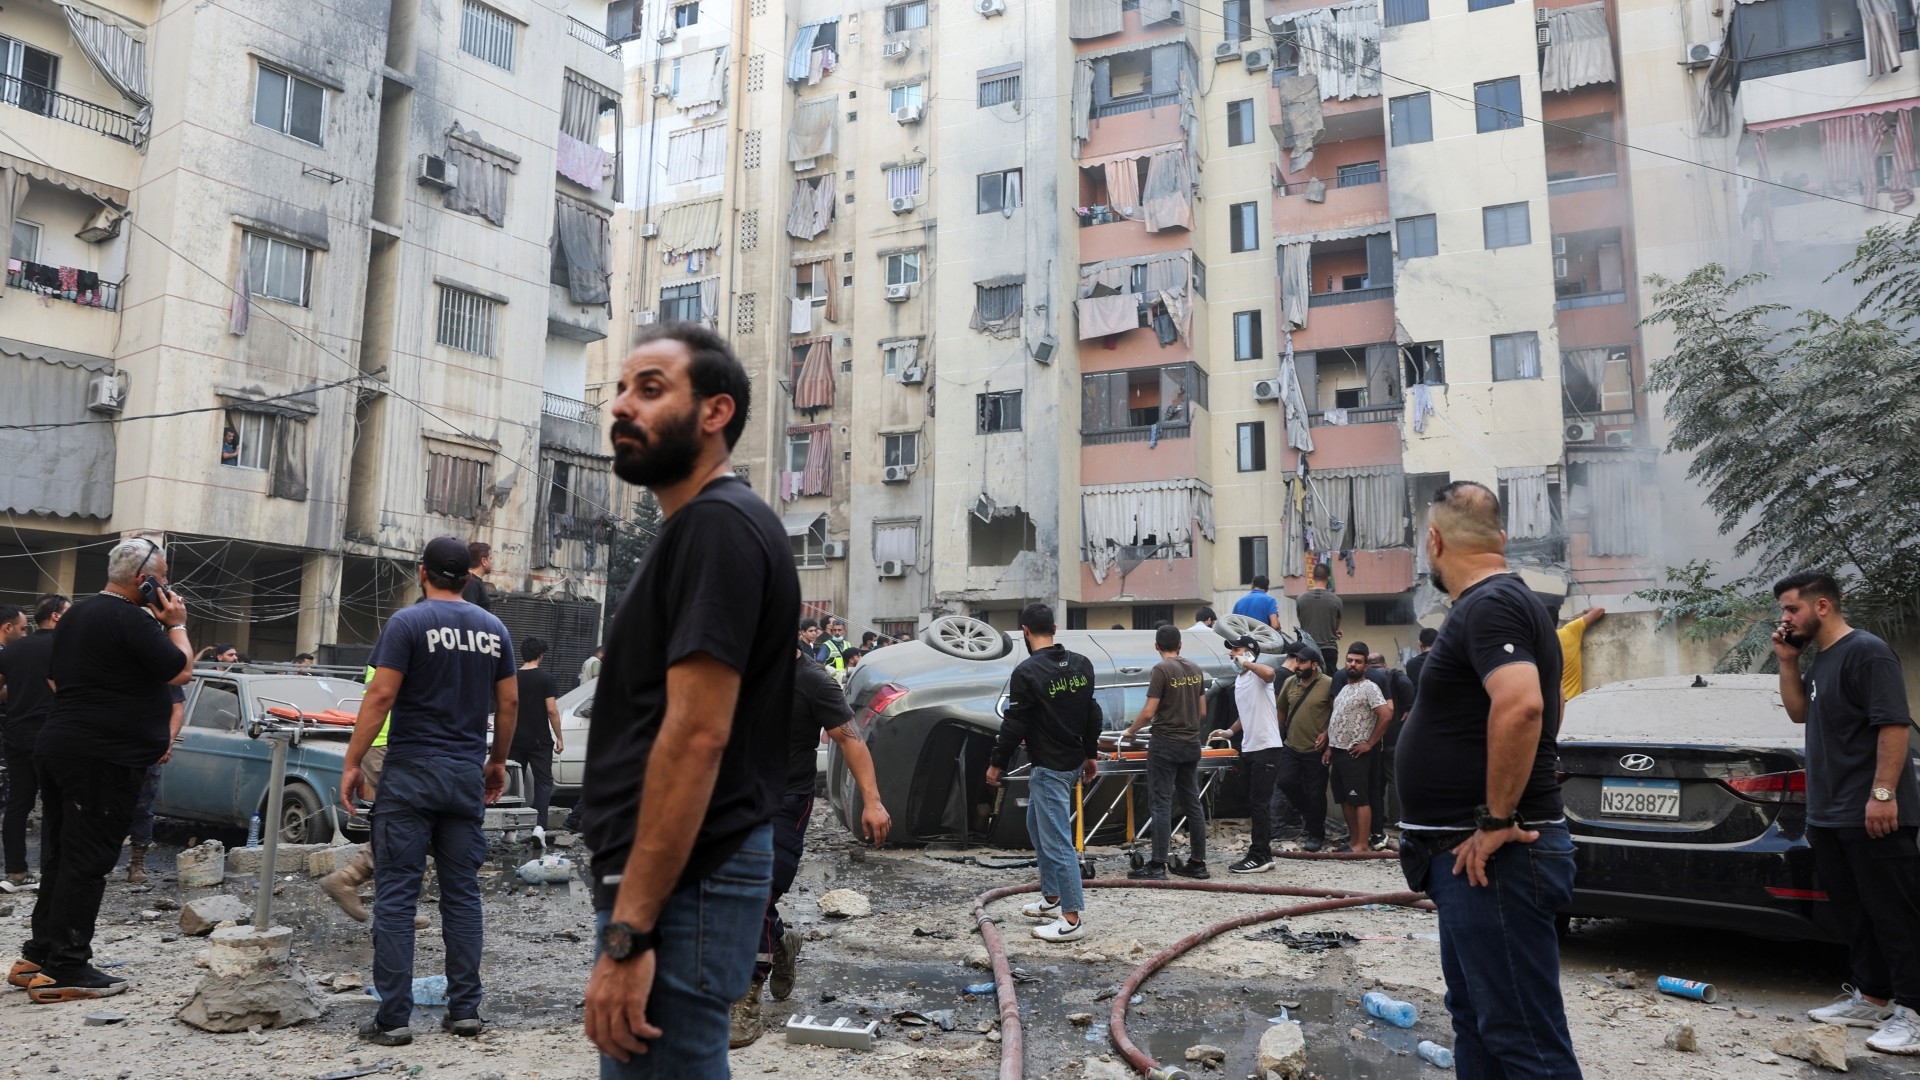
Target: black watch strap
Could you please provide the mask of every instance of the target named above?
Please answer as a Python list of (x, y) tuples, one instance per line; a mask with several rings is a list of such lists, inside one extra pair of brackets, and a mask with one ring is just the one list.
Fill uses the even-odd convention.
[(602, 954), (615, 961), (626, 961), (657, 948), (660, 938), (658, 929), (642, 930), (624, 922), (613, 921), (606, 924), (599, 932), (599, 943)]
[(1476, 825), (1479, 830), (1485, 832), (1497, 832), (1522, 824), (1522, 819), (1518, 810), (1506, 817), (1495, 817), (1487, 806), (1483, 804), (1476, 808)]

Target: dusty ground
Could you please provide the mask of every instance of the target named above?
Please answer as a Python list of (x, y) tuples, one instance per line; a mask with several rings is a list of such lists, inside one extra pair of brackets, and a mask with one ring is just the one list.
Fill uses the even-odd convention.
[[(416, 1011), (414, 1045), (387, 1051), (360, 1044), (352, 1033), (372, 1003), (358, 990), (337, 994), (322, 1021), (289, 1030), (215, 1037), (172, 1019), (202, 975), (192, 962), (203, 941), (179, 936), (173, 912), (146, 918), (156, 899), (189, 900), (166, 876), (178, 844), (161, 843), (154, 888), (138, 893), (119, 880), (108, 891), (95, 951), (135, 983), (130, 993), (106, 1002), (33, 1007), (18, 993), (0, 998), (0, 1046), (16, 1048), (0, 1076), (301, 1078), (391, 1060), (390, 1076), (551, 1079), (595, 1076), (598, 1062), (582, 1037), (578, 1005), (591, 959), (591, 911), (583, 888), (511, 886), (503, 872), (488, 887), (487, 1006), (493, 1028), (476, 1042), (438, 1032), (439, 1008)], [(847, 1078), (993, 1077), (1001, 1047), (978, 1029), (998, 1015), (993, 998), (961, 992), (990, 977), (967, 963), (979, 940), (970, 927), (971, 897), (984, 889), (1031, 880), (1031, 869), (983, 869), (958, 852), (857, 852), (822, 812), (816, 816), (812, 847), (787, 911), (809, 935), (793, 1000), (765, 1006), (776, 1028), (792, 1013), (881, 1019), (882, 1040), (868, 1053), (790, 1046), (776, 1033), (733, 1055), (736, 1074)], [(1236, 1079), (1251, 1074), (1258, 1036), (1283, 1007), (1303, 1024), (1313, 1070), (1327, 1078), (1439, 1076), (1410, 1053), (1420, 1038), (1452, 1043), (1444, 1012), (1433, 916), (1401, 909), (1347, 911), (1288, 920), (1293, 929), (1346, 929), (1362, 939), (1358, 947), (1308, 955), (1234, 931), (1196, 950), (1151, 980), (1128, 1022), (1133, 1039), (1159, 1058), (1179, 1062), (1187, 1046), (1206, 1041), (1229, 1051), (1225, 1068), (1194, 1073)], [(1804, 1063), (1761, 1064), (1767, 1044), (1836, 991), (1845, 971), (1838, 948), (1609, 921), (1578, 924), (1564, 951), (1565, 987), (1577, 1050), (1589, 1077), (1810, 1077), (1820, 1072)], [(1127, 1075), (1104, 1032), (1111, 991), (1147, 956), (1203, 925), (1288, 903), (1279, 898), (1094, 890), (1089, 895), (1090, 936), (1072, 946), (1048, 946), (1029, 937), (1015, 898), (997, 903), (1013, 964), (1036, 978), (1020, 985), (1029, 1077), (1121, 1079)], [(284, 881), (275, 921), (296, 928), (295, 959), (313, 977), (369, 974), (371, 940), (302, 876)], [(1404, 888), (1395, 863), (1286, 862), (1254, 882), (1385, 892)], [(1600, 974), (1616, 969), (1707, 979), (1722, 991), (1717, 1007), (1613, 987)], [(1419, 1005), (1421, 1020), (1408, 1032), (1370, 1023), (1356, 999), (1377, 986)], [(1920, 1075), (1920, 1059), (1890, 1059), (1864, 1050), (1864, 1032), (1851, 1036), (1852, 1073), (1875, 1078)], [(826, 920), (813, 900), (831, 888), (855, 888), (872, 899), (874, 915), (857, 920)], [(0, 948), (12, 949), (25, 936), (29, 894), (0, 898)], [(955, 1010), (953, 1032), (891, 1022), (903, 1010)], [(1230, 821), (1217, 827), (1215, 871), (1245, 847), (1240, 829)], [(1662, 1038), (1681, 1019), (1696, 1026), (1697, 1053), (1667, 1051)], [(439, 972), (438, 938), (422, 935), (417, 972)], [(82, 1018), (95, 1010), (124, 1013), (124, 1024), (88, 1028)], [(1124, 872), (1125, 857), (1109, 852), (1099, 859), (1102, 877)], [(1097, 1016), (1091, 1029), (1071, 1026), (1066, 1015), (1085, 1011)], [(252, 881), (236, 878), (224, 890), (251, 898)]]

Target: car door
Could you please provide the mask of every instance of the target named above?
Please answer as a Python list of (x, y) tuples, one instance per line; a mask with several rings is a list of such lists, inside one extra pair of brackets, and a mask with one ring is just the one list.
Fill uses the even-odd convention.
[(583, 783), (586, 751), (597, 679), (590, 679), (571, 691), (556, 703), (561, 715), (561, 731), (564, 748), (555, 756), (554, 777), (556, 787), (577, 788)]
[(199, 678), (188, 699), (186, 720), (168, 763), (163, 766), (154, 812), (167, 816), (207, 821), (230, 821), (237, 763), (236, 742), (249, 742), (242, 728), (238, 683), (228, 680)]

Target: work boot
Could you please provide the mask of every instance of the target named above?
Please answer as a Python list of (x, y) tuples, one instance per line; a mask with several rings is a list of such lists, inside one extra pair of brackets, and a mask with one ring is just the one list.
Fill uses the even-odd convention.
[(729, 1041), (729, 1049), (737, 1049), (753, 1044), (762, 1033), (761, 1002), (763, 983), (755, 980), (746, 995), (734, 1003), (731, 1010)]
[(149, 878), (145, 865), (149, 845), (135, 845), (130, 848), (130, 853), (126, 876), (129, 883), (135, 885), (142, 885), (147, 883)]
[(371, 878), (374, 864), (369, 848), (363, 847), (348, 864), (323, 878), (320, 883), (322, 889), (347, 914), (356, 921), (366, 922), (370, 916), (358, 893), (359, 887)]
[(796, 930), (788, 928), (776, 944), (768, 984), (769, 993), (775, 1001), (787, 1000), (794, 988), (797, 959), (802, 947), (803, 938)]

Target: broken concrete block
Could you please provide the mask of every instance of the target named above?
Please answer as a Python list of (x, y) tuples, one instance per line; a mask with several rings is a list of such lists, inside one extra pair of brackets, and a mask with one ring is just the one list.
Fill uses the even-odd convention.
[(220, 894), (199, 898), (182, 906), (179, 921), (180, 929), (188, 935), (204, 935), (210, 933), (222, 922), (250, 919), (253, 907), (235, 896)]
[(829, 1024), (818, 1022), (813, 1015), (802, 1017), (796, 1015), (790, 1018), (785, 1027), (787, 1041), (791, 1044), (810, 1044), (844, 1049), (869, 1050), (878, 1034), (878, 1021), (870, 1020), (863, 1026), (856, 1026), (850, 1018), (841, 1017)]
[(288, 927), (271, 927), (265, 930), (257, 930), (249, 926), (235, 926), (215, 930), (209, 940), (209, 968), (216, 976), (239, 977), (284, 966), (290, 956), (292, 929)]
[(1076, 1012), (1068, 1014), (1067, 1019), (1070, 1024), (1080, 1027), (1087, 1027), (1091, 1025), (1094, 1019), (1094, 1014), (1087, 1012)]
[(309, 876), (316, 878), (325, 877), (346, 867), (364, 850), (364, 845), (352, 844), (327, 849), (314, 853), (307, 858), (306, 870)]
[(972, 947), (967, 963), (969, 967), (981, 970), (990, 970), (992, 966), (991, 957), (984, 944)]
[(1774, 1041), (1770, 1047), (1775, 1053), (1811, 1062), (1821, 1067), (1843, 1072), (1848, 1070), (1846, 1055), (1846, 1029), (1824, 1024), (1813, 1024), (1798, 1029)]
[(1683, 1021), (1670, 1030), (1665, 1039), (1666, 1048), (1682, 1052), (1693, 1052), (1697, 1050), (1697, 1036), (1692, 1023)]
[[(279, 844), (276, 850), (274, 873), (285, 874), (306, 872), (308, 858), (314, 853), (328, 850), (331, 845), (317, 844)], [(265, 848), (243, 848), (232, 849), (227, 855), (227, 873), (251, 875), (260, 873)]]
[(199, 845), (182, 850), (175, 858), (177, 881), (181, 888), (199, 888), (219, 885), (223, 882), (226, 871), (226, 850), (224, 844), (217, 840), (209, 840)]
[(1258, 1047), (1257, 1062), (1262, 1075), (1273, 1073), (1285, 1080), (1297, 1080), (1304, 1075), (1306, 1067), (1306, 1046), (1303, 1031), (1297, 1023), (1284, 1021), (1269, 1026), (1263, 1034)]
[(819, 896), (817, 903), (822, 913), (830, 917), (851, 918), (864, 917), (871, 914), (871, 904), (867, 897), (856, 891), (849, 889), (836, 889)]
[(324, 1009), (320, 992), (296, 966), (286, 965), (241, 976), (207, 975), (188, 1003), (175, 1016), (187, 1024), (212, 1032), (241, 1032), (252, 1028), (271, 1029), (285, 1027), (318, 1018)]
[(1225, 1062), (1226, 1052), (1223, 1048), (1209, 1044), (1199, 1044), (1186, 1048), (1185, 1059), (1192, 1062), (1197, 1062), (1211, 1066), (1216, 1066)]
[(538, 822), (538, 813), (530, 807), (487, 807), (483, 815), (483, 830), (491, 832), (514, 830), (530, 831)]

